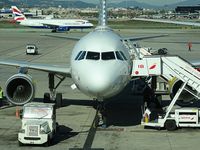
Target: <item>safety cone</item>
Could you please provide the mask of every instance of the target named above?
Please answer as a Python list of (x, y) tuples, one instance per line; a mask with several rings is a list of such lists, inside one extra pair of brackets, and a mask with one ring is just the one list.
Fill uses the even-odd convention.
[(20, 117), (20, 112), (19, 107), (16, 107), (16, 111), (15, 115), (16, 113), (16, 118), (19, 119)]

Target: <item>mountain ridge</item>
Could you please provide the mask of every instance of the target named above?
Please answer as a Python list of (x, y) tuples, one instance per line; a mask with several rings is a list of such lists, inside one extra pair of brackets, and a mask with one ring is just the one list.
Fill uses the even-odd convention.
[[(93, 3), (89, 3), (81, 0), (72, 0), (68, 1), (60, 0), (50, 0), (52, 1), (46, 0), (6, 0), (1, 0), (0, 5), (0, 7), (10, 7), (11, 5), (15, 5), (19, 7), (56, 7), (61, 6), (64, 8), (94, 8), (98, 6), (98, 2), (97, 4)], [(200, 0), (185, 0), (185, 1), (167, 5), (160, 6), (156, 5), (153, 5), (141, 2), (138, 2), (134, 0), (129, 0), (127, 1), (121, 1), (117, 3), (108, 3), (108, 6), (111, 7), (121, 7), (125, 8), (130, 7), (151, 8), (161, 8), (161, 9), (165, 8), (169, 8), (173, 9), (178, 6), (192, 5), (196, 5), (200, 4)]]

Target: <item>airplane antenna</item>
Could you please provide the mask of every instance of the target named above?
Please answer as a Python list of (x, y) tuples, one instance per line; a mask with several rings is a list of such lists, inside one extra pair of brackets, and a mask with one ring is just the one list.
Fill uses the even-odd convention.
[(101, 8), (100, 9), (99, 24), (101, 26), (107, 26), (107, 5), (106, 0), (101, 0), (100, 4), (101, 2), (100, 6)]

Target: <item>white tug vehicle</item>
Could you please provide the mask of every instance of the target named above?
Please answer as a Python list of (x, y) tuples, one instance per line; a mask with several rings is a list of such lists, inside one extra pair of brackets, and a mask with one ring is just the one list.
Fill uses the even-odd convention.
[(23, 106), (22, 123), (21, 129), (20, 130), (18, 134), (18, 141), (20, 146), (24, 144), (44, 144), (47, 146), (49, 146), (50, 145), (52, 140), (56, 133), (56, 129), (57, 125), (56, 120), (56, 111), (55, 104), (49, 103), (41, 103), (31, 102), (33, 103), (28, 103)]

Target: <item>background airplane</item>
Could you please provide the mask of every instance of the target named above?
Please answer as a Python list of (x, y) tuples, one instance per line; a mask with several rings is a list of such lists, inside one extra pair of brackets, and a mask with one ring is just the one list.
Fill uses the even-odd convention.
[(77, 19), (27, 19), (22, 13), (16, 6), (12, 6), (12, 11), (14, 15), (14, 20), (20, 24), (21, 25), (29, 27), (36, 28), (52, 29), (52, 32), (61, 31), (69, 31), (71, 29), (82, 29), (94, 27), (92, 26), (94, 25), (87, 20)]

